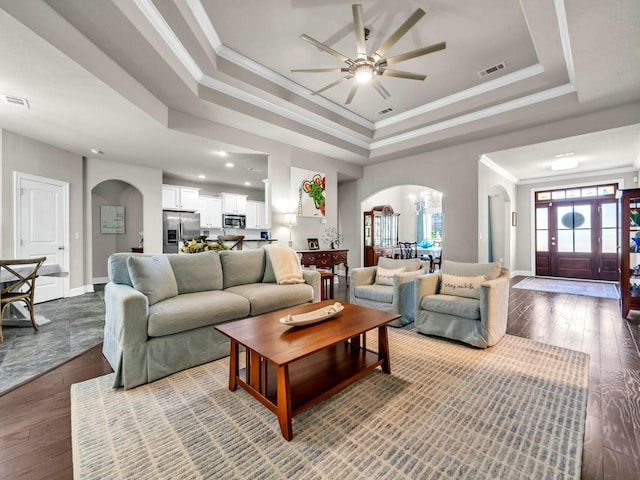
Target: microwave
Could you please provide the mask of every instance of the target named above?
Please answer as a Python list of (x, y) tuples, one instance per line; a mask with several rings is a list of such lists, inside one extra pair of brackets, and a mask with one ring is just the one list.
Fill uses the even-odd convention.
[(223, 214), (223, 228), (238, 228), (242, 229), (246, 228), (246, 215), (228, 214)]

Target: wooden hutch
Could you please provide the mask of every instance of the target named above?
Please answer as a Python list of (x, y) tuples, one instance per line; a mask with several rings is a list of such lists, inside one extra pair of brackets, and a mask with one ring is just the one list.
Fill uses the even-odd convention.
[(620, 283), (621, 313), (623, 318), (627, 318), (630, 310), (640, 310), (640, 189), (618, 190), (619, 200), (618, 210), (620, 234), (619, 238), (620, 266)]
[(394, 212), (393, 208), (389, 205), (382, 205), (371, 208), (372, 210), (364, 212), (364, 266), (376, 266), (380, 256), (392, 255), (393, 249), (398, 245), (398, 234), (399, 214)]

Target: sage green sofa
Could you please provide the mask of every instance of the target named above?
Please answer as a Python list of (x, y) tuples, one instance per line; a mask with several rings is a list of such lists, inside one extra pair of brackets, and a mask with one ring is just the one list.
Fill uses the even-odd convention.
[(250, 250), (157, 255), (118, 253), (110, 256), (108, 262), (109, 282), (105, 288), (105, 320), (103, 353), (116, 373), (114, 387), (132, 388), (158, 379), (182, 370), (215, 360), (229, 355), (229, 339), (215, 330), (214, 325), (302, 304), (320, 301), (320, 274), (316, 271), (302, 270), (305, 283), (277, 285), (274, 271), (264, 249)]
[(465, 263), (444, 260), (438, 272), (421, 276), (415, 279), (415, 327), (421, 333), (449, 338), (480, 348), (485, 348), (495, 345), (506, 334), (508, 311), (509, 289), (509, 270), (497, 262), (489, 263)]

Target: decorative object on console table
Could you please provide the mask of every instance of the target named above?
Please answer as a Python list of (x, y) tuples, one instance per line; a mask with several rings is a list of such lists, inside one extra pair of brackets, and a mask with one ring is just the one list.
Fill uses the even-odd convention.
[(344, 235), (338, 232), (337, 227), (329, 227), (325, 229), (321, 238), (323, 246), (333, 249), (338, 249), (344, 242)]
[(319, 243), (317, 238), (308, 238), (307, 241), (307, 245), (309, 250), (319, 250)]
[(297, 217), (295, 213), (285, 213), (284, 216), (284, 222), (289, 228), (289, 237), (288, 246), (291, 247), (293, 246), (292, 237), (292, 227), (297, 225)]

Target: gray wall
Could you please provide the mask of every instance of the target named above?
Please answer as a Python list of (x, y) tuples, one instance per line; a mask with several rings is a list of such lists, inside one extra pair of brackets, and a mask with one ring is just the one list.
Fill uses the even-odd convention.
[(1, 200), (2, 220), (2, 258), (11, 258), (15, 257), (14, 234), (14, 172), (21, 172), (62, 181), (69, 183), (69, 249), (69, 285), (71, 289), (84, 287), (83, 270), (84, 240), (83, 235), (83, 160), (81, 156), (72, 153), (12, 132), (5, 130), (2, 133), (2, 160), (1, 164), (2, 196)]
[[(443, 192), (443, 254), (445, 259), (473, 262), (485, 260), (479, 252), (487, 252), (486, 236), (487, 228), (487, 198), (496, 182), (497, 177), (485, 180), (486, 175), (495, 176), (480, 167), (479, 158), (485, 153), (498, 151), (636, 123), (640, 120), (639, 113), (640, 104), (635, 103), (494, 136), (455, 145), (424, 153), (415, 154), (365, 167), (363, 179), (344, 183), (340, 189), (341, 196), (340, 209), (341, 224), (350, 249), (357, 253), (350, 257), (350, 267), (362, 266), (362, 217), (360, 207), (361, 202), (374, 193), (395, 186), (419, 183)], [(530, 269), (530, 232), (519, 226), (529, 224), (530, 216), (526, 213), (531, 201), (525, 201), (519, 189), (516, 196), (515, 209), (518, 213), (517, 244), (517, 257), (514, 249), (507, 255), (516, 261), (511, 270)], [(508, 193), (514, 188), (503, 178), (500, 183)], [(606, 178), (605, 174), (597, 174), (599, 178)]]

